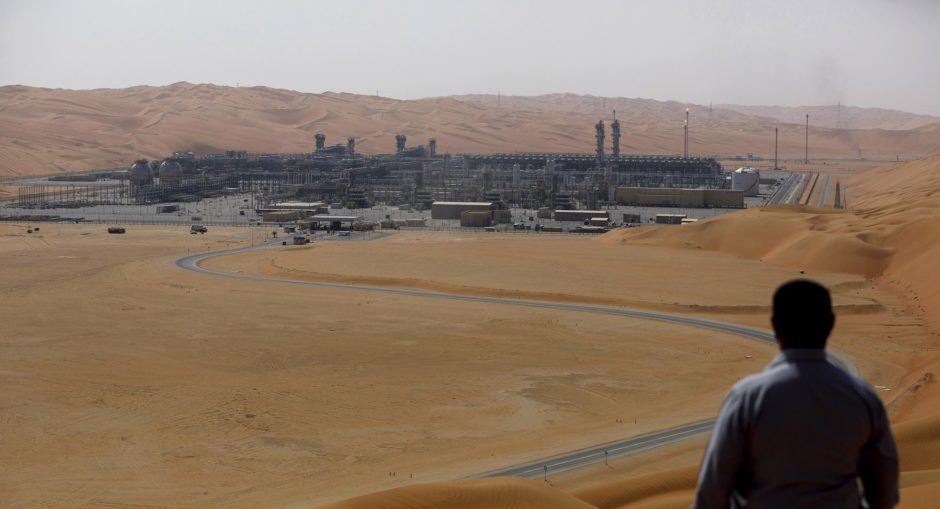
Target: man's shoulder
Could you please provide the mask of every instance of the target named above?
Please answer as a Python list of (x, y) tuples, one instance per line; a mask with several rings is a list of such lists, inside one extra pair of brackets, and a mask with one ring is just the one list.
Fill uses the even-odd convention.
[(764, 388), (786, 377), (788, 372), (792, 370), (792, 365), (785, 363), (779, 363), (775, 362), (768, 366), (762, 371), (746, 376), (733, 385), (732, 391), (737, 392), (741, 394)]
[(879, 406), (883, 406), (881, 398), (872, 386), (858, 375), (855, 375), (844, 372), (842, 372), (849, 383), (854, 387), (855, 391), (871, 404)]
[[(738, 381), (732, 388), (730, 394), (740, 397), (768, 390), (776, 385), (784, 383), (794, 378), (802, 376), (800, 370), (796, 369), (794, 363), (784, 362), (775, 362), (762, 371), (745, 377)], [(849, 387), (867, 400), (880, 402), (880, 398), (872, 387), (860, 377), (849, 373), (833, 364), (827, 363), (819, 363), (827, 383)]]
[(761, 372), (749, 375), (743, 378), (733, 385), (728, 394), (729, 399), (740, 399), (764, 390), (773, 385), (775, 379), (774, 375), (765, 370)]

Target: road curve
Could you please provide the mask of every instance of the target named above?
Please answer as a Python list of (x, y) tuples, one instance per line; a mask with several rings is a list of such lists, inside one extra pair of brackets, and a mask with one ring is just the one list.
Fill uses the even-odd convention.
[[(232, 273), (208, 269), (200, 266), (200, 262), (212, 258), (265, 248), (280, 244), (270, 241), (264, 244), (189, 255), (176, 260), (175, 265), (182, 269), (213, 276), (255, 282), (340, 289), (430, 298), (542, 308), (610, 315), (661, 321), (741, 336), (771, 344), (776, 344), (773, 334), (766, 330), (681, 315), (635, 309), (546, 301), (478, 296), (402, 288), (283, 279), (256, 275)], [(649, 434), (598, 445), (481, 474), (473, 477), (514, 476), (539, 478), (547, 473), (556, 472), (603, 461), (608, 457), (612, 458), (689, 438), (709, 431), (715, 421), (709, 420), (686, 424)], [(830, 351), (829, 356), (830, 362), (853, 374), (859, 374), (854, 365), (845, 357)]]

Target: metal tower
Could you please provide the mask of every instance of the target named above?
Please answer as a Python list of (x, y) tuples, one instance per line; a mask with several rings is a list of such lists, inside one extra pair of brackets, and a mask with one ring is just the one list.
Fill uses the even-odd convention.
[(402, 134), (395, 135), (396, 145), (396, 153), (401, 153), (405, 150), (406, 142), (406, 136)]
[(616, 157), (620, 155), (620, 125), (619, 120), (616, 119), (616, 110), (614, 110), (614, 119), (611, 125), (612, 135), (612, 155)]

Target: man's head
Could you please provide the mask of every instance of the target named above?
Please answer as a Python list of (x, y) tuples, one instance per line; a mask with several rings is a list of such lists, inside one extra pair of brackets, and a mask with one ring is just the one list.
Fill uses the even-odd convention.
[(777, 289), (773, 297), (773, 311), (772, 322), (776, 337), (782, 349), (803, 348), (825, 348), (826, 341), (834, 325), (835, 318), (832, 310), (830, 294), (827, 289), (815, 282), (808, 280), (793, 280), (784, 284)]

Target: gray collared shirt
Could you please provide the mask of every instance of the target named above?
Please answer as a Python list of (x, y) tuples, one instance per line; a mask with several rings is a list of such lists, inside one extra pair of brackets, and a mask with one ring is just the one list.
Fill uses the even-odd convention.
[(856, 509), (862, 505), (857, 480), (862, 484), (865, 500), (872, 509), (891, 508), (898, 502), (898, 456), (884, 407), (875, 392), (862, 380), (828, 363), (824, 350), (792, 349), (782, 351), (763, 372), (743, 379), (733, 387), (723, 403), (702, 462), (694, 507), (698, 509), (728, 508), (732, 497), (749, 509), (837, 508)]

